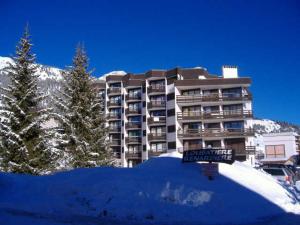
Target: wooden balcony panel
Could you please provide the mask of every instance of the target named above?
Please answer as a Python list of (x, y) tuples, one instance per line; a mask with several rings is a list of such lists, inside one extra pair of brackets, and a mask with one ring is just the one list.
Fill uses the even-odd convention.
[(161, 85), (162, 86), (149, 86), (148, 89), (148, 93), (152, 94), (153, 93), (165, 93), (165, 86)]
[(148, 103), (148, 108), (165, 108), (166, 106), (166, 102), (164, 101), (152, 101)]
[(166, 122), (166, 117), (152, 117), (148, 118), (148, 124), (151, 125), (156, 125), (165, 124)]
[(166, 149), (156, 150), (150, 150), (148, 151), (148, 155), (149, 157), (153, 157), (158, 156), (162, 154), (167, 153), (167, 149), (165, 148)]
[(125, 128), (128, 129), (140, 129), (141, 127), (141, 122), (136, 123), (134, 122), (129, 122), (125, 124)]
[(254, 134), (254, 130), (252, 129), (222, 129), (216, 128), (214, 129), (203, 129), (205, 130), (198, 129), (178, 130), (178, 137), (181, 138), (204, 137), (222, 137), (241, 136), (253, 136)]
[(111, 87), (107, 89), (107, 93), (110, 94), (121, 94), (121, 87)]
[(127, 101), (140, 101), (141, 99), (141, 95), (129, 95), (127, 94), (125, 98)]
[(132, 159), (141, 158), (142, 154), (141, 151), (133, 151), (135, 152), (131, 151), (127, 151), (129, 152), (125, 152), (125, 157), (128, 158)]
[(165, 141), (166, 139), (166, 134), (164, 133), (160, 133), (154, 134), (150, 133), (149, 135), (148, 133), (148, 140), (151, 141)]
[(126, 141), (127, 144), (140, 144), (142, 142), (142, 138), (140, 137), (126, 137), (125, 141)]
[(141, 109), (129, 109), (129, 108), (125, 110), (125, 112), (127, 115), (132, 114), (141, 114)]
[(193, 103), (206, 102), (210, 102), (229, 101), (239, 101), (252, 100), (252, 95), (248, 94), (248, 95), (239, 96), (219, 95), (213, 95), (205, 96), (207, 95), (190, 96), (176, 95), (177, 103)]

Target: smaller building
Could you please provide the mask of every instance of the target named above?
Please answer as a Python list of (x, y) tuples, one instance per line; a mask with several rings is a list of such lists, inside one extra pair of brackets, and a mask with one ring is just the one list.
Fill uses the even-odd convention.
[(261, 147), (263, 148), (264, 154), (264, 158), (260, 161), (264, 162), (283, 163), (287, 162), (291, 157), (295, 155), (299, 155), (299, 136), (297, 133), (293, 132), (283, 132), (281, 133), (277, 133), (263, 134), (262, 136), (263, 142)]

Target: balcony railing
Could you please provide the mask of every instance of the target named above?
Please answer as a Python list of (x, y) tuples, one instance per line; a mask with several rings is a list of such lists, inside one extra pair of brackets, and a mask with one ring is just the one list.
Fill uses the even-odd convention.
[(167, 148), (166, 147), (162, 149), (156, 149), (158, 150), (154, 149), (150, 149), (148, 152), (148, 156), (151, 157), (158, 156), (162, 154), (167, 153)]
[(164, 133), (149, 133), (148, 136), (148, 140), (151, 141), (165, 141), (166, 139), (166, 134)]
[(252, 95), (250, 94), (245, 95), (239, 94), (232, 95), (226, 94), (221, 95), (219, 94), (214, 94), (210, 95), (197, 95), (191, 96), (185, 95), (187, 96), (181, 95), (176, 95), (177, 103), (190, 103), (209, 102), (228, 101), (237, 101), (252, 100)]
[(252, 111), (250, 110), (226, 110), (222, 111), (218, 111), (204, 112), (198, 111), (182, 112), (184, 113), (178, 112), (177, 115), (178, 120), (196, 120), (215, 119), (231, 119), (236, 118), (240, 119), (247, 118), (252, 118), (253, 116)]
[(152, 101), (148, 103), (148, 108), (151, 108), (149, 109), (154, 108), (165, 108), (166, 104), (166, 102), (164, 101)]
[(125, 153), (125, 157), (128, 158), (133, 159), (137, 158), (141, 158), (142, 154), (141, 150), (137, 150), (139, 151), (128, 151)]
[(108, 107), (121, 106), (121, 101), (113, 101), (111, 100), (107, 102), (107, 105)]
[(125, 109), (127, 110), (125, 111), (127, 115), (132, 114), (141, 114), (141, 109), (133, 109), (127, 108), (129, 109)]
[(121, 119), (121, 114), (119, 113), (109, 113), (108, 112), (107, 117), (109, 120), (112, 120), (115, 119), (113, 120), (118, 119), (116, 120), (120, 119)]
[(109, 130), (110, 133), (117, 132), (117, 133), (121, 132), (121, 127), (119, 126), (110, 126), (108, 130)]
[(166, 117), (152, 117), (148, 118), (148, 124), (151, 125), (156, 125), (165, 124), (166, 122)]
[(142, 138), (140, 137), (126, 137), (125, 141), (126, 141), (127, 144), (140, 144), (142, 140)]
[(153, 85), (155, 86), (149, 86), (148, 89), (148, 93), (151, 93), (149, 94), (154, 93), (165, 93), (165, 86), (163, 85), (155, 85), (157, 86)]
[(107, 93), (110, 94), (121, 94), (121, 87), (111, 87), (107, 89)]
[(125, 128), (128, 129), (140, 129), (141, 127), (141, 122), (128, 122), (125, 124)]
[(180, 138), (184, 138), (203, 137), (222, 137), (241, 136), (253, 136), (254, 134), (254, 130), (252, 129), (236, 129), (232, 128), (228, 129), (212, 128), (210, 129), (196, 129), (178, 130), (178, 137)]
[(141, 95), (126, 95), (125, 99), (128, 101), (140, 101), (141, 99)]
[(111, 139), (113, 140), (109, 140), (109, 145), (112, 146), (120, 146), (121, 144), (121, 140), (119, 139)]

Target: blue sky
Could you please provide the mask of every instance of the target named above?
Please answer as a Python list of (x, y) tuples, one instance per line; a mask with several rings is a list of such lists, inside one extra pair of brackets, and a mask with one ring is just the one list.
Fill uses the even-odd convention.
[(98, 75), (114, 70), (123, 70), (136, 73), (142, 72), (152, 69), (168, 69), (176, 66), (187, 67), (201, 66), (205, 67), (213, 74), (221, 74), (221, 65), (238, 65), (240, 76), (250, 76), (253, 80), (252, 90), (254, 97), (254, 112), (256, 117), (283, 120), (300, 124), (300, 1), (294, 0), (268, 1), (246, 0), (234, 1), (208, 0), (204, 1), (196, 0), (154, 0), (150, 1), (132, 0), (122, 1), (110, 0), (104, 1), (75, 0), (71, 1), (47, 0), (40, 1), (28, 0), (0, 0), (0, 56), (8, 56), (14, 53), (15, 46), (22, 33), (25, 24), (29, 21), (35, 52), (40, 63), (63, 68), (71, 63), (75, 47), (78, 42), (84, 42), (90, 59), (90, 67), (95, 69), (94, 75)]

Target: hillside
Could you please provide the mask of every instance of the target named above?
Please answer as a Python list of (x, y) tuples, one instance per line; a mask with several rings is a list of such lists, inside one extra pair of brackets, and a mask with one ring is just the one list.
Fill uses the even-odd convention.
[[(0, 199), (0, 216), (5, 219), (3, 224), (23, 224), (16, 221), (32, 221), (28, 224), (125, 224), (178, 224), (254, 224), (266, 221), (277, 221), (275, 217), (286, 218), (288, 222), (284, 224), (296, 224), (300, 214), (300, 205), (296, 196), (270, 176), (238, 161), (231, 165), (219, 163), (220, 173), (212, 182), (202, 174), (201, 165), (197, 163), (181, 164), (181, 154), (167, 154), (162, 157), (152, 159), (134, 168), (107, 168), (79, 169), (48, 176), (35, 177), (10, 174), (0, 174), (0, 184), (1, 188)], [(12, 223), (4, 223), (9, 220)]]

